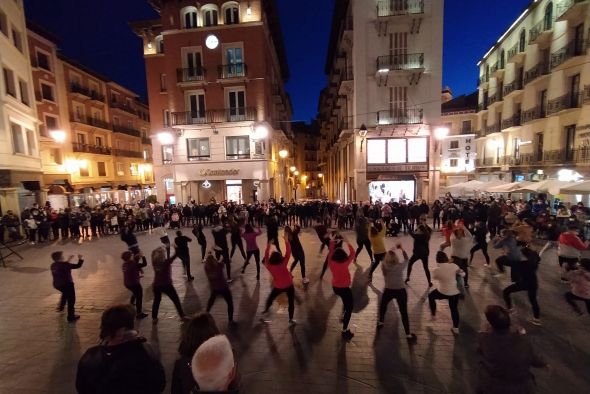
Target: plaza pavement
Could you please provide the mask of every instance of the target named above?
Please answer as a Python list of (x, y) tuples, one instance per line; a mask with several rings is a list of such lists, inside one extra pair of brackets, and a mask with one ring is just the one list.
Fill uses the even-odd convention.
[[(368, 255), (362, 251), (357, 265), (351, 265), (355, 306), (351, 323), (355, 336), (349, 344), (342, 341), (340, 334), (341, 301), (332, 294), (329, 272), (321, 283), (318, 278), (326, 251), (318, 258), (319, 243), (313, 229), (305, 229), (301, 236), (305, 250), (310, 284), (307, 290), (302, 287), (299, 267), (295, 272), (297, 301), (295, 311), (296, 327), (288, 329), (285, 300), (280, 298), (270, 324), (258, 323), (259, 312), (270, 289), (269, 273), (263, 268), (260, 283), (255, 281), (255, 265), (250, 265), (244, 277), (238, 274), (243, 259), (234, 255), (232, 290), (236, 309), (237, 329), (228, 329), (225, 303), (219, 298), (211, 311), (221, 330), (228, 335), (234, 347), (245, 393), (337, 393), (341, 394), (388, 393), (473, 393), (478, 361), (476, 352), (477, 334), (484, 320), (482, 311), (488, 303), (501, 303), (500, 291), (508, 282), (508, 275), (495, 279), (483, 267), (483, 258), (479, 251), (470, 272), (470, 289), (466, 299), (460, 303), (461, 335), (452, 335), (448, 305), (440, 301), (437, 320), (432, 324), (428, 311), (427, 286), (421, 265), (415, 265), (408, 291), (411, 328), (418, 338), (415, 345), (406, 342), (395, 302), (390, 304), (384, 328), (378, 333), (376, 327), (378, 302), (383, 282), (380, 269), (376, 272), (372, 286), (367, 284)], [(6, 268), (0, 268), (0, 393), (20, 394), (73, 393), (77, 361), (87, 348), (97, 343), (100, 315), (111, 304), (128, 302), (130, 294), (123, 286), (119, 255), (126, 248), (117, 236), (81, 243), (70, 242), (41, 246), (21, 247), (22, 261), (9, 257)], [(561, 296), (568, 286), (559, 282), (555, 249), (544, 254), (540, 272), (540, 301), (543, 327), (535, 327), (526, 322), (531, 312), (524, 292), (515, 296), (516, 320), (526, 328), (532, 342), (551, 364), (550, 370), (535, 370), (539, 393), (584, 393), (590, 386), (590, 338), (588, 334), (590, 316), (575, 317)], [(65, 255), (82, 253), (86, 258), (83, 268), (74, 272), (77, 294), (77, 311), (82, 317), (76, 324), (67, 324), (64, 315), (54, 311), (60, 295), (51, 286), (50, 252), (64, 250)], [(159, 352), (166, 371), (168, 393), (173, 364), (176, 357), (180, 326), (172, 303), (164, 296), (161, 307), (159, 324), (153, 325), (150, 317), (138, 323), (138, 329)], [(200, 261), (198, 245), (194, 241), (191, 247), (194, 282), (186, 282), (180, 262), (174, 262), (173, 275), (175, 284), (187, 313), (203, 311), (209, 292)], [(140, 233), (138, 237), (141, 249), (148, 255), (160, 242), (155, 235)], [(151, 310), (152, 294), (150, 288), (153, 271), (148, 265), (143, 282), (145, 291), (144, 306), (147, 312)], [(400, 241), (411, 253), (411, 237), (386, 238), (388, 247)], [(443, 240), (437, 232), (430, 243), (433, 252)], [(354, 242), (354, 233), (346, 231), (344, 236)], [(265, 240), (263, 236), (258, 238), (262, 250)], [(436, 265), (431, 251), (431, 270)], [(211, 246), (211, 234), (207, 228), (206, 233)]]

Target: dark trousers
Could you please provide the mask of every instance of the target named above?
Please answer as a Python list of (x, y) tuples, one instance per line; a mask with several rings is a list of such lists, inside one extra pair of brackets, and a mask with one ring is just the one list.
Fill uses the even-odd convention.
[(478, 250), (482, 250), (482, 252), (486, 261), (486, 264), (490, 265), (490, 258), (487, 249), (487, 243), (477, 243), (471, 248), (470, 253), (470, 264), (473, 259), (474, 253)]
[(357, 239), (357, 244), (358, 246), (355, 255), (357, 259), (358, 257), (360, 252), (362, 251), (363, 247), (365, 247), (369, 256), (371, 261), (373, 261), (373, 255), (371, 245), (371, 243), (369, 239)]
[(207, 242), (206, 241), (202, 243), (199, 243), (201, 249), (201, 253), (202, 259), (203, 261), (205, 258), (207, 246)]
[(246, 266), (250, 264), (250, 258), (253, 256), (255, 260), (256, 266), (257, 274), (256, 278), (259, 279), (260, 275), (260, 249), (255, 249), (257, 250), (247, 251), (246, 255), (246, 259), (244, 264), (242, 268), (242, 273), (246, 272), (245, 271)]
[(130, 301), (131, 304), (135, 304), (136, 309), (136, 313), (139, 315), (142, 311), (143, 290), (141, 284), (137, 284), (137, 285), (130, 286), (126, 286), (127, 289), (132, 292), (132, 295)]
[(497, 268), (501, 273), (505, 272), (505, 266), (512, 267), (513, 262), (506, 256), (500, 256), (495, 260)]
[(582, 314), (581, 309), (580, 311), (579, 306), (573, 301), (582, 301), (585, 303), (588, 314), (590, 314), (590, 299), (587, 299), (574, 295), (571, 291), (566, 293), (565, 292), (564, 296), (566, 300), (571, 306), (577, 314)]
[(441, 223), (440, 219), (440, 215), (433, 215), (433, 229), (435, 229), (438, 224), (438, 228), (440, 229), (440, 225)]
[(233, 321), (233, 316), (234, 310), (233, 299), (232, 294), (229, 288), (226, 288), (221, 290), (217, 290), (211, 289), (211, 293), (208, 301), (206, 310), (209, 312), (213, 305), (217, 296), (223, 297), (227, 304), (228, 310), (228, 319), (230, 322)]
[(36, 240), (37, 229), (28, 229), (28, 234), (30, 243), (31, 242), (35, 242)]
[(184, 267), (187, 277), (188, 278), (190, 279), (192, 276), (191, 274), (190, 257), (187, 253), (187, 255), (178, 255), (177, 253), (177, 256), (181, 261)]
[(464, 258), (460, 258), (455, 256), (452, 256), (453, 262), (457, 265), (465, 272), (464, 281), (465, 286), (468, 286), (468, 259)]
[(419, 260), (421, 260), (425, 273), (427, 279), (429, 284), (431, 284), (431, 275), (428, 266), (428, 255), (417, 254), (413, 254), (410, 259), (407, 271), (407, 279), (409, 280), (412, 270), (413, 264)]
[(215, 254), (218, 261), (222, 256), (226, 268), (227, 280), (231, 279), (231, 262), (228, 249), (227, 248), (223, 248), (220, 250), (215, 250)]
[(327, 247), (329, 248), (330, 239), (326, 237), (327, 238), (320, 238), (321, 245), (320, 248), (319, 253), (322, 253), (325, 247)]
[(458, 304), (460, 296), (459, 294), (451, 296), (441, 294), (437, 288), (428, 295), (429, 304), (432, 316), (436, 316), (436, 300), (443, 299), (447, 299), (449, 304), (454, 328), (459, 328), (459, 317)]
[(159, 308), (161, 302), (162, 294), (167, 295), (173, 303), (180, 317), (185, 317), (183, 310), (179, 297), (175, 289), (172, 284), (168, 284), (170, 285), (153, 286), (153, 294), (154, 294), (152, 310), (152, 318), (157, 320)]
[(333, 287), (333, 290), (336, 295), (342, 299), (343, 305), (343, 317), (342, 322), (343, 326), (343, 330), (347, 330), (351, 317), (353, 309), (353, 297), (351, 289), (349, 287), (343, 288), (337, 287)]
[(237, 240), (232, 239), (231, 241), (232, 243), (232, 248), (230, 253), (230, 257), (234, 257), (233, 256), (237, 246), (238, 250), (239, 248), (240, 253), (245, 260), (246, 256), (241, 239)]
[(76, 302), (75, 288), (73, 283), (68, 283), (64, 285), (56, 288), (57, 290), (61, 292), (61, 296), (60, 301), (58, 306), (59, 310), (63, 310), (67, 302), (67, 315), (68, 319), (72, 318), (75, 314), (75, 300)]
[(514, 283), (506, 287), (503, 291), (503, 297), (505, 302), (508, 309), (512, 308), (511, 295), (513, 293), (523, 291), (527, 291), (528, 295), (529, 301), (531, 305), (534, 317), (538, 319), (540, 316), (540, 309), (537, 300), (537, 292), (538, 288), (537, 285), (525, 286), (524, 284)]
[(487, 226), (490, 233), (490, 237), (495, 237), (498, 232), (498, 223), (494, 222), (488, 222)]
[(401, 289), (393, 289), (385, 288), (383, 292), (381, 302), (379, 308), (379, 321), (382, 322), (384, 321), (386, 311), (389, 304), (391, 300), (395, 299), (398, 305), (402, 320), (402, 322), (406, 335), (410, 335), (409, 322), (409, 318), (407, 308), (407, 292), (405, 288)]
[(369, 276), (372, 277), (373, 274), (377, 267), (383, 259), (385, 257), (385, 253), (375, 253), (374, 256), (374, 260), (372, 264), (371, 264)]
[(266, 301), (265, 306), (264, 312), (268, 312), (270, 307), (277, 296), (284, 292), (287, 294), (288, 300), (288, 308), (289, 320), (293, 320), (294, 310), (294, 287), (292, 284), (290, 287), (282, 289), (273, 288)]
[(293, 271), (297, 265), (297, 263), (300, 263), (302, 278), (306, 277), (305, 256), (304, 252), (302, 251), (297, 253), (293, 253), (294, 260), (291, 265), (290, 270), (290, 272), (294, 272)]

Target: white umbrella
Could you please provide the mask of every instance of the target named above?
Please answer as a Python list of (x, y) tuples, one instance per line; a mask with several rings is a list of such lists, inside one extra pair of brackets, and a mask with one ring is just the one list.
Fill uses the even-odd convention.
[(585, 181), (581, 182), (575, 183), (570, 186), (565, 187), (560, 190), (561, 195), (562, 194), (590, 194), (590, 181)]
[(494, 193), (510, 193), (520, 188), (528, 186), (528, 184), (533, 183), (531, 182), (526, 181), (523, 181), (519, 182), (515, 182), (498, 185), (485, 188), (484, 190), (487, 192)]
[(542, 180), (544, 181), (534, 182), (528, 185), (521, 187), (513, 192), (534, 192), (532, 193), (546, 192), (552, 195), (560, 194), (560, 191), (564, 188), (569, 186), (573, 186), (575, 183), (571, 181), (549, 180)]

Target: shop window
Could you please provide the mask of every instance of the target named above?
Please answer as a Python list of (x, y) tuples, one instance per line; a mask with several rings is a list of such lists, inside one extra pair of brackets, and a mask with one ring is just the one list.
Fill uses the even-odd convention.
[(106, 171), (106, 166), (105, 162), (97, 162), (97, 164), (98, 176), (103, 177), (107, 176)]
[(423, 163), (427, 162), (427, 157), (428, 143), (426, 138), (392, 138), (388, 139), (371, 139), (367, 140), (367, 164), (389, 164), (412, 163)]
[(124, 170), (123, 164), (122, 162), (118, 162), (116, 163), (116, 167), (117, 175), (119, 176), (123, 176), (125, 175)]
[(237, 137), (226, 137), (226, 159), (229, 160), (246, 159), (250, 159), (250, 140), (248, 136), (241, 136)]
[(207, 138), (192, 138), (187, 140), (187, 155), (189, 161), (201, 160), (205, 160), (210, 158), (210, 154), (209, 139)]

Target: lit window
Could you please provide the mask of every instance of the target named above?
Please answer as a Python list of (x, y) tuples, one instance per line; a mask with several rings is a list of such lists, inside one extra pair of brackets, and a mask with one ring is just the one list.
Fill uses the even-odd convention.
[(388, 158), (388, 163), (405, 163), (407, 160), (407, 156), (406, 139), (390, 139), (387, 141), (387, 145), (388, 150), (387, 154)]
[(97, 164), (98, 176), (103, 177), (107, 176), (106, 175), (106, 166), (105, 162), (97, 162)]
[(168, 164), (172, 163), (173, 159), (173, 146), (171, 145), (163, 145), (162, 148), (162, 160), (163, 164)]
[(367, 142), (367, 162), (370, 164), (382, 164), (386, 163), (386, 140), (382, 139), (368, 139)]
[(426, 138), (410, 138), (407, 140), (408, 144), (408, 162), (413, 163), (420, 163), (427, 162), (427, 146), (428, 146)]
[(225, 9), (225, 18), (224, 23), (227, 24), (238, 24), (239, 22), (239, 10), (237, 6), (230, 6)]
[(250, 138), (247, 136), (240, 136), (236, 137), (226, 137), (226, 152), (227, 160), (246, 159), (250, 159)]
[(184, 29), (185, 28), (196, 28), (197, 26), (197, 9), (194, 7), (186, 7), (181, 10), (182, 16), (182, 20)]
[(204, 12), (204, 26), (208, 27), (211, 26), (216, 26), (218, 23), (218, 13), (217, 9), (206, 9)]
[(459, 141), (457, 140), (454, 140), (450, 141), (450, 144), (449, 149), (458, 149), (459, 147)]
[(450, 167), (458, 167), (458, 159), (450, 159)]
[(201, 160), (210, 158), (209, 138), (192, 138), (187, 140), (187, 145), (188, 159), (189, 161), (196, 160)]

